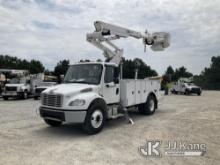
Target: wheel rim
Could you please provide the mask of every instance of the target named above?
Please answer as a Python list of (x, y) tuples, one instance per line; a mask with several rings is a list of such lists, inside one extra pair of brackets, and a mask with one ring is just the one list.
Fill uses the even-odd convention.
[(91, 119), (91, 123), (92, 127), (97, 128), (99, 128), (101, 125), (103, 121), (103, 115), (101, 111), (99, 110), (95, 110), (92, 114)]
[(154, 111), (154, 105), (155, 107), (154, 102), (154, 100), (151, 99), (149, 102), (149, 107), (150, 111)]

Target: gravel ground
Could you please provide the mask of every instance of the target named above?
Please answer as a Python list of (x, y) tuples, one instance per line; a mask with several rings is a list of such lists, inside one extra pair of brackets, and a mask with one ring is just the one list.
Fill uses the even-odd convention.
[[(136, 124), (132, 125), (126, 124), (124, 119), (120, 119), (112, 120), (107, 122), (106, 126), (102, 132), (96, 135), (90, 136), (84, 134), (81, 130), (79, 125), (66, 124), (56, 128), (52, 128), (46, 125), (36, 113), (36, 110), (40, 102), (32, 99), (24, 100), (14, 100), (4, 101), (0, 99), (0, 164), (52, 164), (50, 165), (59, 164), (125, 164), (176, 164), (181, 165), (190, 164), (197, 165), (206, 164), (211, 164), (215, 165), (220, 164), (220, 92), (214, 91), (204, 91), (201, 96), (172, 95), (165, 97), (155, 114), (152, 116), (142, 116), (135, 112), (131, 112), (131, 116)], [(169, 140), (186, 141), (193, 143), (205, 143), (207, 150), (204, 156), (194, 157), (173, 157), (164, 155), (160, 158), (142, 156), (138, 151), (138, 147), (144, 145), (147, 139), (156, 140), (161, 140), (162, 143)], [(163, 153), (163, 144), (161, 149)]]

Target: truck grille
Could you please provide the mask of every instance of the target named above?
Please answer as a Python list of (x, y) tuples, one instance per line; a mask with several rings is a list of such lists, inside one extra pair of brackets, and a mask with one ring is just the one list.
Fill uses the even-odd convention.
[(197, 93), (201, 90), (198, 88), (193, 88), (192, 87), (191, 92), (196, 93)]
[(17, 87), (5, 87), (6, 91), (17, 91)]
[(62, 105), (62, 97), (63, 99), (62, 95), (52, 94), (43, 94), (42, 97), (42, 104), (46, 106), (59, 107), (63, 106)]

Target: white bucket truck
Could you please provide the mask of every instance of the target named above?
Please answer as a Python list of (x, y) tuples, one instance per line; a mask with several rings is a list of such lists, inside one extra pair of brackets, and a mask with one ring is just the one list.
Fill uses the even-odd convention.
[[(100, 63), (97, 62), (81, 63), (70, 66), (66, 74), (63, 84), (57, 85), (49, 88), (42, 92), (41, 97), (41, 105), (39, 109), (41, 117), (43, 118), (46, 123), (52, 126), (58, 126), (65, 122), (78, 123), (82, 123), (83, 129), (90, 134), (95, 134), (102, 130), (106, 120), (116, 118), (122, 116), (128, 117), (127, 108), (132, 107), (138, 107), (138, 109), (141, 114), (150, 115), (154, 113), (158, 105), (158, 100), (160, 85), (160, 81), (146, 78), (141, 80), (133, 79), (122, 79), (120, 75), (120, 67), (122, 55), (122, 49), (119, 48), (110, 41), (121, 38), (133, 37), (138, 39), (142, 38), (145, 45), (151, 45), (152, 50), (162, 50), (169, 46), (169, 34), (162, 32), (150, 34), (146, 32), (144, 34), (124, 28), (99, 21), (94, 22), (96, 31), (87, 35), (87, 41), (91, 43), (103, 51), (106, 58), (106, 62)], [(113, 48), (113, 50), (103, 44), (104, 42)]]

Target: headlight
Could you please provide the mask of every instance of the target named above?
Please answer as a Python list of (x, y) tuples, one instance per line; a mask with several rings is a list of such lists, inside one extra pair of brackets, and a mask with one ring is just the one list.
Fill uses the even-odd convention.
[(83, 99), (77, 99), (75, 100), (70, 102), (69, 105), (70, 106), (83, 106), (85, 104), (85, 100)]

